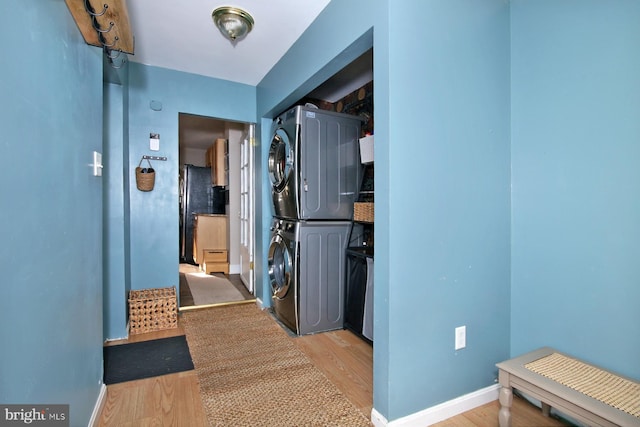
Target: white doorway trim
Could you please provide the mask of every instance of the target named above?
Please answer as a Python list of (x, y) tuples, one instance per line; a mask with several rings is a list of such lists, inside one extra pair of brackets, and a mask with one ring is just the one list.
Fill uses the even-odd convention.
[(252, 294), (255, 294), (254, 287), (255, 278), (254, 273), (255, 226), (255, 171), (254, 167), (255, 151), (255, 124), (249, 124), (245, 138), (241, 141), (240, 156), (240, 271), (241, 280)]

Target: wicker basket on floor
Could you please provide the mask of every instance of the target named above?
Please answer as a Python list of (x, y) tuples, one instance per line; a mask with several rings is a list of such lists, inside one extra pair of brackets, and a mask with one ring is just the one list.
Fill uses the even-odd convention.
[(131, 290), (129, 294), (129, 333), (132, 335), (154, 331), (177, 328), (177, 308), (176, 287), (170, 287), (168, 288), (163, 288), (136, 290)]

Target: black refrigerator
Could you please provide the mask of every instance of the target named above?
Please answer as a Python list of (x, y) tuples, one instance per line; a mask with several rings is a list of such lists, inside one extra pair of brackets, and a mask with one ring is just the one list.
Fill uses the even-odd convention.
[(225, 214), (226, 196), (226, 191), (225, 187), (217, 187), (212, 186), (211, 168), (188, 165), (184, 165), (180, 172), (180, 262), (193, 264), (193, 227), (195, 214)]

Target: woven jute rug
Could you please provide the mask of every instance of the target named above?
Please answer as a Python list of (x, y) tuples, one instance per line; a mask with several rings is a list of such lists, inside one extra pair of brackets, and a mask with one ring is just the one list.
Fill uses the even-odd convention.
[(272, 318), (253, 304), (210, 308), (182, 313), (182, 321), (198, 378), (203, 402), (210, 426), (337, 426), (342, 427), (371, 425), (363, 415), (311, 362)]
[(640, 384), (602, 370), (570, 357), (565, 356), (558, 353), (553, 353), (523, 366), (528, 369), (584, 394), (632, 415), (640, 418)]

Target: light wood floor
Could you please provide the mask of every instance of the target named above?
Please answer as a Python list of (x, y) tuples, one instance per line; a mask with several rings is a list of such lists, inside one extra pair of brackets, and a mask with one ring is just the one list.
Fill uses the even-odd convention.
[[(102, 427), (135, 426), (206, 426), (207, 422), (202, 404), (198, 382), (195, 370), (106, 386), (107, 394), (97, 425)], [(341, 330), (319, 334), (292, 338), (297, 345), (313, 362), (368, 419), (371, 413), (373, 380), (372, 373), (372, 347), (349, 331)], [(491, 403), (436, 424), (437, 427), (497, 427), (498, 402)], [(512, 427), (541, 427), (566, 425), (557, 420), (543, 417), (538, 409), (518, 398), (514, 398), (512, 413)], [(135, 335), (128, 340), (109, 342), (110, 345), (183, 335), (184, 331), (179, 323), (178, 329)]]
[(366, 417), (370, 418), (372, 406), (373, 380), (373, 374), (372, 369), (373, 363), (372, 346), (345, 329), (323, 333), (293, 338), (298, 347), (306, 354), (316, 367), (322, 371), (340, 390)]

